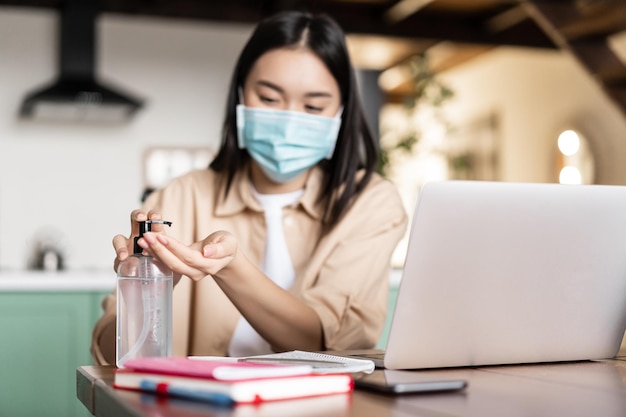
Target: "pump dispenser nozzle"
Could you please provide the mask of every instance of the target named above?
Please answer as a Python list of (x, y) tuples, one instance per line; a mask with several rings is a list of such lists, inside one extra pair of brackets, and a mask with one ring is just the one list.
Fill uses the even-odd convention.
[(144, 221), (137, 222), (139, 223), (139, 235), (134, 238), (134, 247), (133, 254), (141, 254), (143, 250), (138, 244), (138, 240), (145, 234), (143, 233), (152, 231), (152, 224), (163, 224), (171, 227), (172, 223), (173, 222), (161, 220), (148, 220)]

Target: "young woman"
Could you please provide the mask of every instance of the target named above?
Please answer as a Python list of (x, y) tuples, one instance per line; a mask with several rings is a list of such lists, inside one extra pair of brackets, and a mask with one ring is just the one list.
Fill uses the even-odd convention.
[[(138, 221), (161, 218), (174, 222), (170, 231), (147, 233), (138, 244), (175, 271), (173, 355), (227, 355), (238, 356), (290, 350), (335, 350), (373, 347), (381, 334), (386, 314), (390, 256), (405, 231), (407, 219), (401, 201), (393, 185), (376, 174), (377, 144), (367, 128), (358, 98), (356, 82), (341, 29), (330, 17), (289, 11), (260, 22), (239, 57), (229, 89), (221, 149), (208, 169), (191, 172), (150, 195), (142, 209), (131, 212), (132, 238), (118, 235), (112, 240), (116, 253), (115, 267), (128, 256)], [(98, 364), (115, 364), (115, 294), (103, 301), (104, 313), (94, 328), (91, 353)]]

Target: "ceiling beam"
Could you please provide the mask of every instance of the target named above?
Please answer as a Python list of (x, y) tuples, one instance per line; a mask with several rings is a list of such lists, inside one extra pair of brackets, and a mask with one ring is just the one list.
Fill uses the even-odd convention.
[[(255, 24), (260, 20), (282, 10), (297, 8), (304, 8), (313, 12), (324, 12), (334, 17), (347, 33), (376, 35), (424, 40), (431, 42), (448, 41), (466, 44), (493, 45), (510, 45), (543, 48), (554, 48), (554, 44), (533, 21), (517, 16), (516, 21), (507, 23), (507, 27), (494, 31), (492, 18), (510, 9), (519, 6), (517, 2), (506, 1), (495, 5), (486, 12), (468, 13), (428, 7), (416, 10), (417, 3), (413, 4), (413, 13), (406, 13), (402, 19), (392, 23), (385, 18), (390, 2), (350, 2), (323, 0), (279, 0), (269, 1), (247, 0), (228, 0), (221, 2), (194, 0), (133, 0), (100, 0), (102, 12), (119, 14), (195, 20)], [(34, 0), (14, 1), (0, 0), (0, 4), (52, 7), (61, 5), (63, 0)], [(402, 0), (393, 4), (399, 5), (409, 0)]]
[[(626, 115), (626, 78), (624, 78), (626, 67), (609, 44), (605, 36), (600, 36), (599, 32), (594, 36), (590, 36), (591, 31), (571, 41), (560, 29), (563, 22), (563, 14), (557, 14), (552, 4), (548, 4), (542, 1), (535, 0), (524, 3), (529, 13), (561, 49), (570, 52), (586, 69), (595, 79), (605, 92), (609, 95)], [(580, 11), (573, 3), (568, 6), (572, 9), (566, 15), (573, 16)], [(613, 3), (612, 0), (607, 0), (602, 3)]]
[(604, 37), (626, 30), (626, 3), (613, 4), (605, 8), (601, 9), (590, 15), (582, 15), (567, 24), (560, 27), (561, 32), (570, 40), (597, 37)]
[(386, 21), (392, 23), (396, 23), (401, 21), (414, 14), (421, 9), (427, 5), (433, 2), (433, 0), (400, 0), (392, 6), (385, 12), (384, 17)]
[(534, 21), (528, 18), (520, 19), (508, 27), (496, 32), (488, 23), (492, 15), (478, 16), (468, 18), (461, 14), (428, 11), (424, 10), (395, 23), (390, 23), (386, 21), (382, 14), (375, 12), (368, 14), (363, 13), (359, 14), (349, 10), (334, 8), (331, 15), (340, 23), (346, 32), (358, 34), (371, 34), (428, 40), (436, 42), (445, 41), (467, 44), (476, 44), (493, 46), (498, 45), (510, 45), (554, 49), (555, 45), (552, 41)]
[(533, 2), (540, 8), (541, 12), (566, 39), (571, 40), (605, 37), (611, 34), (626, 30), (626, 2), (609, 0), (593, 3), (558, 2), (542, 0), (537, 0)]

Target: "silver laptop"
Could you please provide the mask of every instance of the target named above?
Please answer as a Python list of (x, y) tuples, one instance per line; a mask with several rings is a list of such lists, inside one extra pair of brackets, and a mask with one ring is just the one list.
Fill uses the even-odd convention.
[(384, 367), (390, 369), (408, 369), (587, 360), (613, 357), (619, 349), (626, 326), (626, 186), (574, 185), (457, 181), (430, 182), (422, 188), (414, 215), (404, 270), (384, 357)]

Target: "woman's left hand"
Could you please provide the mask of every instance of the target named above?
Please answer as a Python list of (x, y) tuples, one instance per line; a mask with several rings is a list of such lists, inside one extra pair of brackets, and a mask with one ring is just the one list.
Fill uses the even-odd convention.
[(224, 231), (216, 231), (203, 240), (187, 246), (170, 237), (163, 234), (151, 232), (144, 233), (143, 239), (138, 240), (139, 245), (161, 261), (175, 273), (186, 276), (197, 281), (209, 275), (216, 275), (225, 268), (227, 268), (236, 256), (238, 247), (237, 240), (231, 233)]

